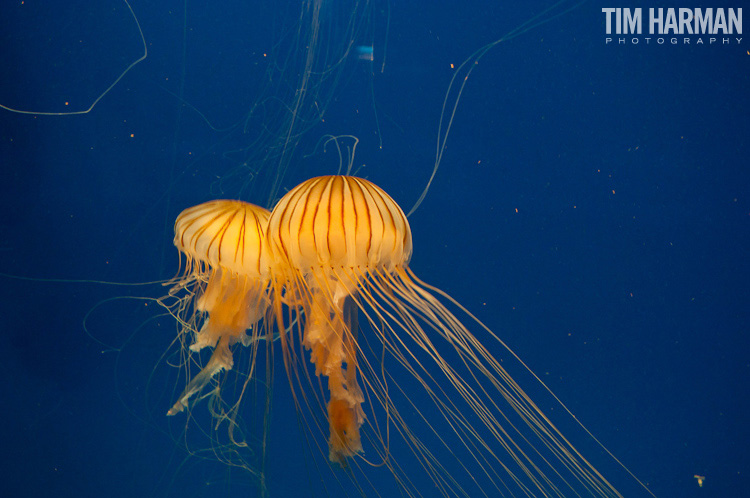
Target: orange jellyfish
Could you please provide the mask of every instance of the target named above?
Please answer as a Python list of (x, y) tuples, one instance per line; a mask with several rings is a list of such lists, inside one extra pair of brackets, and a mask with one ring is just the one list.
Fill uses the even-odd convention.
[(215, 200), (184, 210), (176, 219), (174, 244), (185, 257), (186, 261), (182, 275), (171, 282), (170, 296), (180, 296), (183, 290), (188, 291), (172, 308), (172, 314), (177, 317), (188, 336), (192, 336), (190, 351), (197, 352), (206, 347), (214, 348), (211, 357), (199, 373), (192, 378), (167, 414), (173, 415), (188, 407), (189, 399), (198, 393), (222, 370), (231, 370), (233, 366), (232, 346), (239, 342), (246, 346), (258, 343), (261, 336), (259, 324), (269, 306), (267, 295), (268, 280), (265, 245), (265, 230), (270, 213), (266, 209), (244, 202), (232, 200)]
[[(463, 312), (493, 344), (505, 346), (497, 336), (443, 292), (422, 282), (409, 268), (413, 239), (405, 213), (385, 191), (366, 180), (349, 176), (328, 176), (310, 179), (288, 192), (275, 206), (268, 221), (267, 237), (271, 268), (272, 305), (281, 333), (280, 341), (297, 408), (311, 416), (309, 426), (328, 437), (328, 459), (348, 467), (352, 464), (385, 465), (395, 476), (405, 495), (475, 496), (479, 495), (567, 496), (621, 496), (570, 443), (485, 346), (442, 302)], [(411, 452), (436, 488), (427, 493), (398, 461)], [(311, 377), (301, 361), (308, 350), (316, 375)], [(327, 425), (317, 419), (316, 409), (323, 409)], [(306, 382), (313, 393), (301, 386)]]

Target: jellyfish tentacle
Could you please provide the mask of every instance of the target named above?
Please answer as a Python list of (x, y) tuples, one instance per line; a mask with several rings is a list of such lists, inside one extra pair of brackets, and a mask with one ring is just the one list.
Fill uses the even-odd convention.
[(316, 284), (312, 284), (310, 289), (311, 297), (305, 311), (306, 317), (303, 341), (304, 347), (311, 351), (311, 362), (315, 365), (316, 375), (324, 375), (328, 381), (329, 400), (327, 406), (329, 425), (329, 460), (343, 465), (347, 459), (362, 452), (362, 447), (359, 430), (365, 419), (363, 408), (364, 397), (357, 381), (356, 341), (352, 332), (351, 313), (344, 314), (348, 294), (338, 289), (331, 297), (329, 289), (322, 289)]
[(214, 376), (224, 370), (231, 370), (233, 366), (233, 357), (229, 346), (230, 336), (223, 336), (219, 341), (209, 361), (203, 369), (190, 381), (177, 400), (167, 413), (168, 416), (173, 416), (187, 408), (190, 398), (204, 389)]

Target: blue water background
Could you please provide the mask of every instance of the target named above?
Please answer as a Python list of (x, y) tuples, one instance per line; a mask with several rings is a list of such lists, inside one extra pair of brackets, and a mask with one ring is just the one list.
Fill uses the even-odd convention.
[[(422, 206), (410, 217), (415, 247), (411, 268), (426, 281), (448, 292), (500, 335), (621, 461), (659, 497), (750, 497), (749, 358), (750, 142), (750, 45), (606, 45), (601, 5), (590, 1), (489, 51), (472, 72), (460, 101), (438, 173)], [(209, 460), (187, 456), (177, 440), (183, 421), (165, 418), (176, 377), (166, 378), (163, 354), (174, 336), (174, 324), (152, 302), (116, 299), (123, 296), (161, 296), (160, 285), (131, 288), (97, 283), (24, 280), (16, 278), (145, 282), (168, 278), (177, 273), (177, 254), (171, 244), (172, 221), (182, 209), (215, 197), (229, 197), (263, 203), (242, 148), (251, 146), (254, 135), (223, 131), (248, 115), (280, 24), (296, 8), (238, 2), (133, 2), (150, 52), (88, 114), (76, 116), (23, 115), (0, 110), (0, 267), (2, 356), (0, 362), (1, 496), (254, 496), (253, 479)], [(434, 166), (441, 106), (455, 67), (476, 50), (538, 14), (551, 2), (383, 2), (360, 16), (366, 28), (356, 45), (373, 46), (374, 60), (352, 62), (338, 82), (324, 122), (306, 133), (283, 189), (313, 175), (336, 173), (340, 159), (332, 147), (316, 145), (324, 134), (355, 134), (360, 140), (353, 164), (407, 208), (415, 203)], [(62, 112), (86, 108), (143, 50), (124, 1), (70, 2), (53, 8), (28, 1), (2, 7), (0, 104), (22, 109)], [(269, 462), (272, 496), (306, 495), (315, 477), (281, 459)], [(278, 434), (281, 426), (297, 434), (299, 424), (281, 390), (276, 395), (271, 443), (280, 454), (299, 452), (298, 435)], [(627, 496), (640, 496), (631, 480), (614, 470)], [(707, 476), (700, 489), (695, 474)]]

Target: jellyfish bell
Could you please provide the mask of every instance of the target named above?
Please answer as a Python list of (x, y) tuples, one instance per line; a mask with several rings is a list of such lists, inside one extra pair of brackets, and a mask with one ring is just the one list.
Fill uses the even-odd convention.
[(177, 298), (176, 302), (167, 306), (181, 324), (183, 336), (192, 336), (192, 342), (188, 349), (195, 353), (207, 347), (214, 348), (210, 359), (196, 376), (192, 378), (167, 414), (174, 415), (186, 408), (191, 397), (198, 393), (222, 370), (231, 370), (233, 366), (232, 346), (239, 342), (246, 346), (257, 344), (261, 337), (259, 324), (269, 305), (266, 293), (268, 282), (267, 252), (265, 248), (265, 230), (270, 213), (265, 209), (249, 203), (233, 200), (214, 200), (184, 210), (176, 219), (174, 244), (185, 258), (184, 272), (171, 282), (170, 296)]

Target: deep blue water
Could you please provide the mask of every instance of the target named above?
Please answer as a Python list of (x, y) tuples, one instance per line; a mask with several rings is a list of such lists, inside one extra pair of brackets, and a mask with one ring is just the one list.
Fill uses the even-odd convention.
[[(549, 21), (493, 48), (476, 65), (463, 90), (438, 173), (423, 204), (410, 218), (415, 248), (411, 268), (426, 281), (448, 292), (501, 336), (599, 439), (659, 497), (748, 497), (750, 462), (747, 452), (750, 372), (749, 348), (750, 148), (750, 43), (606, 45), (601, 5), (590, 1), (567, 11), (568, 3), (540, 19)], [(306, 52), (285, 45), (295, 31), (310, 35), (296, 5), (131, 1), (148, 47), (148, 57), (130, 70), (87, 114), (56, 117), (0, 111), (0, 168), (2, 179), (0, 233), (2, 334), (0, 444), (3, 454), (1, 496), (254, 496), (253, 478), (198, 455), (189, 458), (179, 440), (185, 419), (166, 419), (178, 373), (162, 357), (175, 334), (174, 324), (152, 301), (122, 299), (126, 296), (159, 297), (166, 291), (159, 285), (129, 287), (82, 281), (147, 282), (172, 277), (178, 270), (171, 225), (182, 208), (223, 196), (267, 205), (279, 160), (272, 139), (289, 116), (279, 101), (294, 94)], [(358, 136), (354, 166), (408, 209), (419, 196), (433, 170), (442, 104), (454, 69), (476, 50), (538, 15), (552, 2), (489, 2), (323, 3), (320, 53), (334, 53), (347, 45), (373, 47), (373, 61), (358, 60), (355, 51), (308, 90), (325, 110), (322, 122), (307, 112), (279, 192), (313, 175), (336, 173), (340, 160), (331, 143), (324, 154), (321, 140), (326, 134)], [(62, 112), (84, 110), (143, 52), (139, 32), (124, 1), (70, 1), (55, 7), (28, 1), (4, 5), (0, 11), (0, 104), (20, 110)], [(271, 496), (316, 495), (315, 473), (290, 457), (300, 452), (300, 429), (279, 368), (268, 464)], [(594, 451), (592, 459), (628, 497), (645, 495), (610, 460)], [(587, 449), (590, 442), (578, 434), (575, 443)], [(702, 489), (692, 476), (707, 476)], [(357, 26), (347, 39), (348, 22)]]

